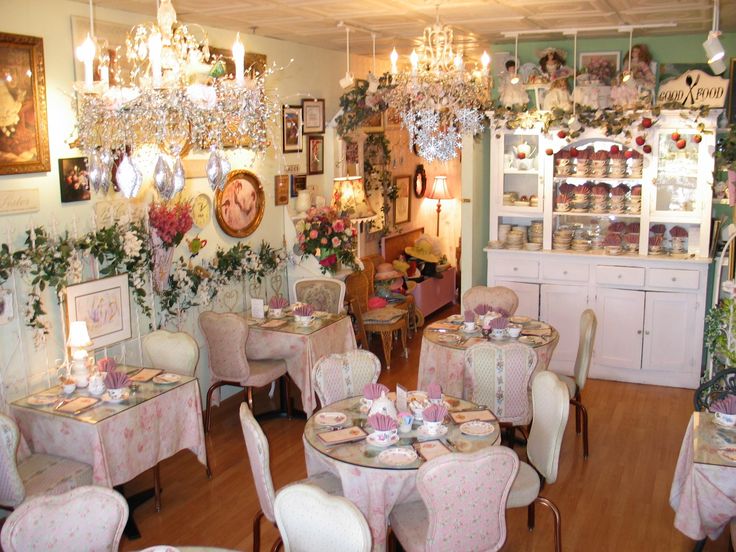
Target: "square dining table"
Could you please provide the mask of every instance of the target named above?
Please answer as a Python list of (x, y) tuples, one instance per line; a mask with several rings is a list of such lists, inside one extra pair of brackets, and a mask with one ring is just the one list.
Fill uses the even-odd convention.
[(351, 319), (346, 314), (336, 314), (322, 313), (307, 325), (299, 325), (291, 314), (276, 319), (272, 317), (259, 319), (248, 317), (249, 329), (246, 345), (246, 354), (249, 359), (285, 359), (287, 367), (287, 372), (300, 391), (304, 411), (309, 417), (316, 406), (312, 372), (316, 362), (320, 357), (333, 353), (343, 353), (357, 348), (356, 341)]
[[(114, 402), (102, 399), (91, 407), (76, 414), (63, 412), (57, 409), (68, 399), (91, 396), (86, 389), (80, 389), (70, 396), (63, 395), (61, 388), (57, 386), (15, 401), (10, 406), (12, 417), (16, 420), (24, 439), (34, 452), (61, 456), (89, 464), (93, 469), (93, 480), (96, 485), (112, 487), (125, 483), (185, 448), (191, 450), (206, 468), (207, 458), (201, 411), (201, 400), (197, 378), (182, 376), (176, 382), (161, 384), (151, 381), (135, 384), (126, 400)], [(131, 373), (138, 369), (128, 366), (118, 367)], [(45, 397), (58, 399), (45, 405)]]

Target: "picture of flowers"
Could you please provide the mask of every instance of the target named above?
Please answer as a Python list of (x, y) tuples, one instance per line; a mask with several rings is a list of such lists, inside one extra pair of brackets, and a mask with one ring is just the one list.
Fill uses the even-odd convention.
[(620, 52), (615, 51), (611, 52), (592, 52), (580, 54), (579, 64), (581, 72), (589, 74), (593, 79), (597, 80), (604, 85), (610, 85), (612, 79), (619, 73), (620, 67)]
[(88, 200), (91, 198), (87, 169), (87, 157), (78, 157), (76, 158), (59, 159), (59, 171), (61, 202), (64, 203)]
[(98, 348), (110, 345), (131, 338), (132, 334), (131, 326), (128, 275), (123, 274), (117, 276), (91, 281), (67, 287), (66, 294), (68, 321), (85, 321), (93, 344), (91, 348)]

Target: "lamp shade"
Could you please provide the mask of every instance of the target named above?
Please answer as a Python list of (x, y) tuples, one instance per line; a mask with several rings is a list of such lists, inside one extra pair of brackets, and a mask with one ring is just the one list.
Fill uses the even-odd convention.
[(429, 199), (442, 200), (452, 199), (453, 197), (449, 190), (447, 186), (447, 176), (436, 176), (434, 180), (432, 188), (429, 193), (426, 197)]
[(81, 348), (90, 346), (92, 343), (88, 331), (86, 321), (74, 321), (70, 323), (67, 345), (71, 347)]
[(703, 44), (703, 47), (706, 53), (708, 63), (711, 64), (719, 60), (723, 59), (725, 55), (725, 51), (718, 37), (718, 33), (710, 32), (707, 39)]
[(363, 177), (359, 176), (354, 176), (350, 177), (334, 178), (332, 207), (339, 211), (344, 211), (348, 212), (352, 220), (373, 218), (376, 214), (367, 201), (364, 185)]

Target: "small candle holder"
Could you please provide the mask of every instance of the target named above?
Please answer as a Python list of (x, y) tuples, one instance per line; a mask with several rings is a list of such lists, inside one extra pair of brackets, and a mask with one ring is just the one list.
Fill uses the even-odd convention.
[(492, 331), (490, 328), (482, 328), (481, 331), (482, 335), (486, 340), (490, 340), (490, 336)]

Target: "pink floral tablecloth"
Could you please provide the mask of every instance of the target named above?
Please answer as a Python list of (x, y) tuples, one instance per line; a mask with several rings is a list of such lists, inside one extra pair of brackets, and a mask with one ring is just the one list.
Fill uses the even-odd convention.
[(193, 379), (188, 382), (129, 408), (120, 411), (96, 423), (90, 423), (81, 419), (11, 405), (11, 412), (30, 447), (34, 452), (58, 455), (89, 464), (93, 467), (94, 484), (110, 487), (128, 482), (141, 473), (153, 467), (161, 461), (184, 449), (190, 449), (201, 463), (206, 466), (207, 458), (201, 412), (201, 402), (197, 380)]
[(246, 347), (247, 358), (258, 359), (285, 359), (289, 375), (300, 390), (303, 408), (309, 417), (317, 406), (312, 379), (312, 369), (317, 360), (323, 355), (346, 352), (357, 348), (354, 332), (350, 318), (346, 316), (307, 335), (255, 326), (250, 326)]
[(386, 540), (389, 514), (396, 504), (422, 499), (416, 490), (416, 470), (375, 469), (354, 465), (329, 458), (314, 449), (309, 443), (304, 440), (305, 455), (308, 475), (311, 475), (328, 471), (339, 477), (342, 483), (344, 496), (353, 502), (365, 516), (371, 531), (374, 552), (382, 552), (386, 550)]
[(726, 526), (736, 515), (736, 467), (711, 465), (694, 462), (693, 430), (694, 422), (691, 417), (681, 448), (676, 468), (669, 501), (676, 514), (674, 524), (677, 529), (693, 540), (701, 540), (708, 537), (714, 540), (718, 538)]
[[(419, 363), (418, 384), (418, 389), (426, 389), (430, 383), (439, 383), (444, 393), (451, 395), (466, 398), (466, 390), (470, 388), (471, 382), (465, 376), (464, 352), (467, 347), (463, 347), (455, 345), (439, 343), (427, 337), (428, 328), (426, 328), (422, 340)], [(553, 329), (552, 335), (546, 344), (534, 347), (538, 357), (535, 373), (548, 369), (550, 360), (559, 340), (559, 334)], [(467, 344), (472, 345), (473, 341), (468, 339)]]

